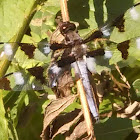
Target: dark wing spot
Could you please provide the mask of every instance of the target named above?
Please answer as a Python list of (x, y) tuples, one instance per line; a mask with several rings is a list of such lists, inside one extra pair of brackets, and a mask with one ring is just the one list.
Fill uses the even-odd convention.
[(87, 56), (94, 57), (99, 56), (103, 56), (105, 54), (104, 49), (101, 48), (90, 52), (87, 52)]
[(93, 32), (90, 36), (83, 40), (83, 42), (84, 44), (90, 41), (94, 40), (98, 38), (102, 38), (103, 34), (100, 30), (96, 30), (98, 31)]
[(36, 77), (37, 81), (38, 79), (43, 85), (45, 82), (45, 78), (43, 74), (44, 72), (44, 68), (40, 66), (36, 67), (35, 67), (27, 69), (32, 75)]
[(69, 56), (61, 58), (58, 62), (57, 60), (58, 67), (63, 67), (72, 63), (76, 61), (76, 60), (74, 56)]
[(125, 30), (124, 29), (124, 25), (125, 19), (124, 18), (124, 14), (121, 15), (114, 20), (111, 25), (112, 26), (116, 26), (118, 28), (119, 32), (124, 32)]
[(1, 78), (0, 81), (0, 89), (9, 90), (11, 90), (10, 83), (10, 82), (7, 78), (3, 77), (5, 78)]
[(126, 60), (128, 56), (128, 52), (130, 40), (126, 40), (128, 41), (125, 41), (121, 43), (118, 44), (117, 47), (120, 52), (121, 52), (122, 56), (122, 58)]
[(67, 50), (66, 48), (61, 56), (60, 60), (57, 61), (58, 67), (63, 67), (72, 63), (76, 61), (75, 54), (71, 54), (72, 52), (71, 53), (72, 49), (71, 48), (67, 48)]
[(53, 43), (52, 45), (51, 43), (50, 49), (54, 50), (53, 51), (61, 49), (68, 48), (72, 47), (72, 45), (67, 44), (69, 45), (63, 44)]
[(20, 47), (21, 45), (21, 50), (25, 52), (26, 56), (27, 54), (30, 59), (34, 57), (34, 51), (36, 48), (34, 45), (30, 44), (23, 43), (19, 43)]

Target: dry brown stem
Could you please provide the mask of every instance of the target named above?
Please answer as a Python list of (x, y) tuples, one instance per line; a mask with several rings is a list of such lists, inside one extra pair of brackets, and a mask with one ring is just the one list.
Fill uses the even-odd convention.
[[(86, 123), (87, 128), (87, 132), (89, 136), (93, 136), (94, 134), (92, 122), (89, 109), (88, 104), (86, 97), (86, 94), (83, 86), (82, 81), (80, 78), (77, 82), (77, 88), (80, 95), (80, 98), (81, 102), (84, 115), (84, 116)], [(61, 11), (63, 22), (68, 21), (69, 21), (69, 17), (67, 5), (67, 0), (60, 0), (61, 10)]]

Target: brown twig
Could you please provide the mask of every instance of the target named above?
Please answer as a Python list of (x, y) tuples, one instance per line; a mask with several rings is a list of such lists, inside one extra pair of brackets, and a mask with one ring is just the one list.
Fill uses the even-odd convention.
[(80, 78), (77, 82), (78, 93), (80, 94), (80, 99), (82, 106), (84, 117), (86, 122), (88, 135), (93, 136), (94, 135), (93, 132), (93, 127), (92, 123), (89, 109), (86, 97), (85, 93), (86, 94), (83, 86), (82, 81)]
[[(122, 74), (117, 64), (116, 63), (115, 67), (119, 74), (120, 74), (122, 81), (124, 81), (128, 88), (128, 91), (131, 87), (125, 76)], [(129, 103), (130, 102), (131, 104), (130, 92), (128, 92)]]
[(123, 90), (123, 88), (125, 88), (129, 89), (128, 85), (127, 85), (123, 83), (121, 83), (118, 81), (117, 80), (112, 74), (113, 73), (109, 73), (110, 76), (113, 81), (118, 87), (119, 89)]
[(120, 75), (122, 80), (125, 82), (129, 89), (131, 88), (131, 87), (125, 76), (122, 74), (117, 64), (116, 63), (115, 67), (118, 72)]
[[(88, 103), (86, 98), (86, 94), (83, 86), (82, 81), (83, 80), (79, 79), (76, 84), (77, 84), (78, 93), (80, 94), (80, 98), (82, 106), (82, 109), (83, 111), (86, 124), (87, 130), (88, 135), (92, 137), (94, 134), (92, 122), (89, 109)], [(63, 22), (68, 21), (69, 21), (69, 17), (67, 5), (67, 0), (60, 0), (61, 7), (61, 11)]]
[(61, 11), (63, 22), (68, 21), (69, 21), (69, 17), (67, 5), (67, 0), (60, 0)]

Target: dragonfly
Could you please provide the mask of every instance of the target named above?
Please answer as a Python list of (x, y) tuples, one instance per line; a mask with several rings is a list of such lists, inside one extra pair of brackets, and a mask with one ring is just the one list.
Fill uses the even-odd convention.
[[(96, 102), (92, 94), (92, 90), (90, 85), (90, 81), (88, 77), (88, 72), (97, 73), (96, 66), (100, 65), (101, 66), (107, 63), (107, 67), (113, 69), (113, 64), (116, 63), (122, 67), (131, 64), (135, 61), (139, 61), (140, 47), (140, 36), (136, 37), (123, 41), (119, 43), (110, 40), (110, 36), (114, 29), (119, 31), (117, 32), (124, 33), (125, 31), (125, 15), (128, 14), (130, 19), (134, 21), (139, 23), (140, 21), (139, 15), (140, 11), (140, 3), (137, 3), (123, 14), (114, 19), (113, 21), (102, 26), (97, 29), (92, 31), (85, 37), (81, 38), (79, 34), (75, 24), (71, 22), (60, 22), (57, 28), (53, 33), (49, 43), (44, 40), (36, 44), (15, 42), (0, 42), (1, 46), (0, 60), (1, 62), (6, 59), (11, 61), (11, 69), (13, 64), (15, 66), (13, 72), (8, 73), (4, 76), (0, 78), (0, 89), (7, 90), (21, 91), (22, 90), (43, 90), (49, 88), (47, 87), (56, 88), (59, 84), (59, 80), (67, 71), (70, 76), (71, 68), (74, 68), (77, 77), (82, 79), (83, 84), (87, 94), (87, 98), (90, 110), (92, 114), (96, 121), (99, 120), (98, 110), (96, 106)], [(24, 53), (21, 54), (27, 57), (22, 57), (20, 53), (13, 57), (13, 53), (12, 46), (16, 44), (19, 46), (19, 51)], [(28, 67), (26, 63), (27, 58), (35, 66), (27, 68)], [(45, 65), (40, 62), (45, 61)], [(44, 73), (49, 75), (44, 77)], [(70, 80), (65, 83), (70, 82), (72, 78)], [(25, 69), (22, 67), (26, 67)], [(29, 77), (32, 76), (32, 78)]]

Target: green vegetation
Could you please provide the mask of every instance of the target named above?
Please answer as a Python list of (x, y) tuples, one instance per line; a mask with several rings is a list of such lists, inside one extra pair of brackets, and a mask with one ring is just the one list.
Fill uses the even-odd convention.
[[(95, 82), (99, 84), (98, 80), (102, 84), (107, 80), (109, 80), (109, 91), (103, 91), (103, 99), (100, 105), (99, 110), (101, 117), (101, 123), (95, 125), (95, 135), (97, 136), (97, 140), (127, 140), (129, 139), (134, 140), (136, 139), (133, 134), (137, 137), (139, 131), (138, 126), (140, 126), (138, 119), (140, 115), (132, 121), (127, 113), (125, 118), (117, 118), (117, 114), (122, 113), (123, 109), (129, 106), (129, 99), (132, 103), (135, 101), (140, 102), (140, 52), (138, 52), (131, 47), (129, 51), (131, 57), (126, 61), (122, 60), (121, 56), (115, 53), (109, 63), (113, 65), (117, 63), (121, 66), (120, 73), (115, 69), (105, 66), (97, 65), (97, 73), (101, 73), (102, 70), (107, 70), (111, 71), (117, 82), (112, 81), (109, 74), (109, 78), (105, 77), (108, 74), (104, 74), (104, 79), (99, 78), (99, 76), (94, 75)], [(56, 28), (55, 18), (60, 10), (59, 0), (50, 0), (46, 1), (42, 0), (1, 0), (0, 5), (0, 42), (22, 42), (35, 44), (43, 39), (47, 38), (48, 42), (50, 39), (50, 35)], [(8, 91), (0, 90), (0, 140), (39, 140), (43, 129), (44, 110), (51, 101), (46, 96), (47, 94), (51, 95), (52, 91), (49, 87), (44, 91), (35, 91), (31, 90), (25, 91)], [(78, 30), (81, 37), (83, 37), (94, 29), (103, 25), (106, 20), (109, 22), (116, 17), (127, 10), (135, 3), (140, 2), (139, 0), (132, 1), (128, 0), (124, 1), (120, 0), (115, 1), (111, 0), (106, 2), (102, 2), (90, 0), (69, 0), (68, 5), (69, 13), (71, 21), (79, 24)], [(0, 60), (0, 75), (1, 77), (8, 73), (19, 70), (26, 72), (25, 69), (35, 66), (43, 66), (44, 68), (48, 68), (51, 55), (45, 56), (38, 51), (36, 54), (35, 59), (30, 59), (19, 49), (17, 45), (13, 44), (16, 53), (14, 57), (16, 61), (12, 62)], [(119, 33), (116, 27), (111, 34), (110, 40), (117, 43), (140, 36), (140, 17), (137, 23), (130, 18), (128, 11), (125, 15), (126, 23), (125, 33)], [(56, 107), (57, 112), (54, 117), (54, 119), (49, 119), (51, 126), (54, 124), (54, 120), (61, 114), (62, 116), (71, 112), (77, 109), (77, 110), (81, 108), (79, 99), (76, 96), (71, 99), (62, 100), (65, 106), (63, 109)], [(64, 139), (63, 130), (70, 129), (70, 136), (81, 116), (79, 114), (79, 118), (77, 118), (67, 126), (61, 130), (58, 131), (58, 133), (54, 131), (52, 135), (58, 140)], [(33, 80), (33, 77), (29, 76), (28, 80), (30, 84)], [(26, 34), (30, 26), (30, 35)], [(127, 81), (129, 82), (131, 89), (128, 88)], [(67, 121), (60, 125), (63, 126), (68, 123)], [(119, 109), (113, 105), (115, 104), (120, 107)], [(125, 77), (127, 80), (120, 80)], [(2, 45), (0, 45), (0, 50), (1, 52)], [(138, 11), (140, 14), (140, 5)], [(58, 106), (62, 106), (58, 102)], [(50, 111), (53, 107), (51, 105)], [(124, 77), (120, 76), (121, 73)], [(135, 116), (136, 112), (132, 115)], [(73, 94), (76, 91), (72, 91)], [(64, 101), (68, 101), (65, 104)], [(65, 119), (61, 119), (62, 122)], [(68, 119), (69, 122), (72, 120)]]

